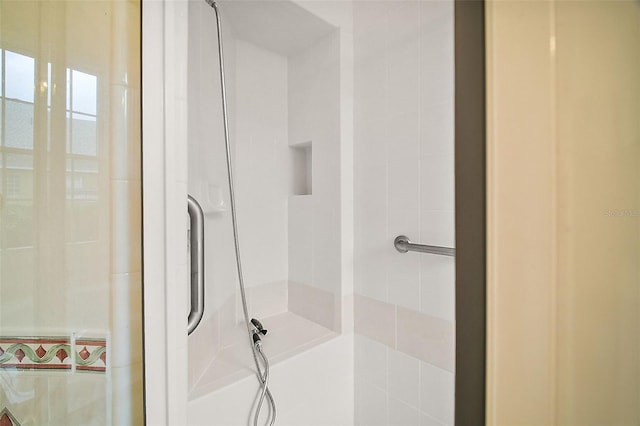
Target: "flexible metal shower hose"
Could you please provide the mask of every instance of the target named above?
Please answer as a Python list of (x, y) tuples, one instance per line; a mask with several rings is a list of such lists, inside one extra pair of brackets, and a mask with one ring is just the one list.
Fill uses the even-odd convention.
[[(260, 397), (256, 406), (254, 417), (254, 426), (257, 426), (259, 415), (266, 395), (271, 410), (269, 415), (270, 419), (269, 425), (274, 426), (276, 417), (276, 405), (273, 397), (268, 387), (269, 371), (269, 364), (267, 359), (262, 350), (260, 343), (254, 344), (253, 340), (252, 329), (248, 312), (244, 282), (241, 264), (237, 225), (231, 156), (228, 123), (225, 80), (224, 73), (223, 47), (222, 38), (221, 21), (217, 5), (213, 0), (204, 0), (215, 10), (218, 45), (219, 69), (222, 98), (222, 103), (227, 169), (230, 197), (230, 202), (237, 270), (244, 317), (247, 330), (251, 344), (252, 352), (257, 372), (257, 376), (261, 386)], [(259, 354), (263, 361), (265, 366), (265, 370), (263, 374), (257, 354)]]

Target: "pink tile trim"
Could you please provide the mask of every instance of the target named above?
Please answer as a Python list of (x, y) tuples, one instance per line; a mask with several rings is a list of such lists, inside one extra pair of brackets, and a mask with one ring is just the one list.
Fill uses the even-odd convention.
[(453, 372), (455, 368), (455, 328), (454, 323), (393, 304), (354, 294), (354, 320), (355, 332), (381, 343), (387, 346), (446, 370)]
[(451, 322), (422, 313), (397, 306), (397, 350), (412, 356), (446, 370), (453, 372), (455, 367), (454, 338), (454, 326)]
[(301, 316), (333, 331), (338, 331), (340, 326), (339, 315), (336, 315), (336, 310), (340, 308), (341, 304), (336, 302), (336, 298), (333, 293), (326, 291), (304, 284), (293, 282), (289, 282), (288, 291), (288, 305), (289, 311)]
[(395, 349), (395, 331), (396, 327), (395, 310), (395, 305), (390, 304), (373, 299), (362, 295), (356, 294), (354, 297), (354, 327), (356, 332), (386, 345)]

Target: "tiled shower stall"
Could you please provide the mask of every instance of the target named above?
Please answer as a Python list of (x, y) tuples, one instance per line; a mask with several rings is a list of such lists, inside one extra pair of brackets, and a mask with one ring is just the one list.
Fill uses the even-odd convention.
[[(270, 331), (263, 346), (273, 365), (270, 384), (278, 405), (279, 424), (453, 424), (454, 399), (454, 258), (416, 253), (400, 254), (393, 247), (393, 238), (401, 233), (426, 244), (454, 246), (453, 99), (453, 3), (449, 1), (288, 2), (221, 1), (230, 126), (237, 193), (239, 236), (251, 316), (259, 318)], [(214, 15), (205, 1), (190, 1), (184, 12), (183, 50), (187, 116), (188, 154), (184, 164), (186, 190), (204, 206), (206, 237), (206, 317), (188, 341), (188, 416), (190, 424), (246, 424), (257, 385), (250, 367), (250, 350), (241, 321), (226, 177)]]

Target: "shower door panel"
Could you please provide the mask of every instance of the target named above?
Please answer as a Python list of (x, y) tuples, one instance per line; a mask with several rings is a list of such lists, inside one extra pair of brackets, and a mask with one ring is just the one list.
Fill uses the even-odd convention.
[(0, 5), (0, 71), (3, 75), (0, 90), (0, 425), (91, 424), (142, 424), (142, 373), (140, 129), (139, 2), (3, 1)]

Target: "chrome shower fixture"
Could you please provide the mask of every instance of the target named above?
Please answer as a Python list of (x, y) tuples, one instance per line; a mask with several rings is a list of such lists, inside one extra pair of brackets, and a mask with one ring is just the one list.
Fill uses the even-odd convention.
[(264, 328), (260, 322), (256, 319), (255, 318), (251, 319), (251, 324), (254, 326), (255, 330), (256, 331), (263, 335), (266, 335), (268, 331), (269, 330), (264, 329)]

